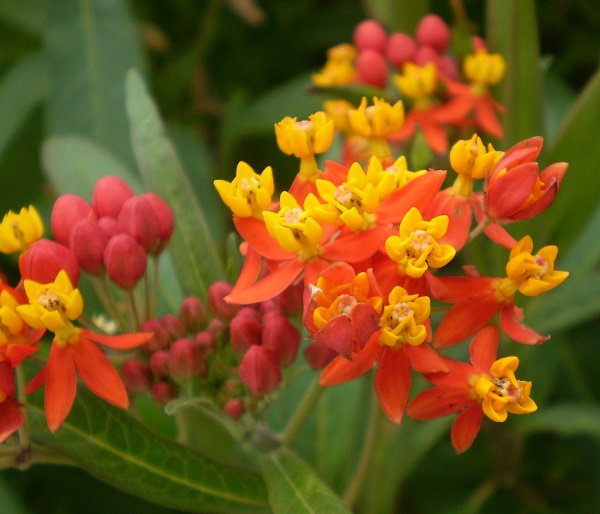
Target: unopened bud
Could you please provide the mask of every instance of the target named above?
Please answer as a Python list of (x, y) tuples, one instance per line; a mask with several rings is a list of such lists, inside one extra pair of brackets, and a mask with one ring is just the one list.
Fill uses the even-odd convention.
[(69, 246), (71, 230), (79, 220), (91, 218), (95, 219), (96, 215), (89, 204), (82, 198), (73, 194), (65, 194), (58, 197), (54, 204), (51, 215), (51, 228), (54, 239), (65, 246)]
[(150, 368), (154, 376), (159, 379), (167, 378), (170, 376), (169, 365), (169, 352), (165, 350), (161, 350), (152, 354), (150, 358)]
[(423, 17), (418, 24), (416, 31), (416, 39), (421, 45), (430, 46), (440, 53), (445, 52), (450, 42), (452, 35), (449, 27), (442, 18), (434, 14), (430, 14)]
[(225, 333), (226, 327), (225, 323), (219, 319), (212, 319), (209, 323), (207, 327), (207, 331), (213, 334), (218, 339)]
[(433, 62), (439, 70), (439, 65), (441, 58), (439, 54), (432, 47), (426, 46), (421, 46), (417, 51), (415, 55), (414, 62), (419, 66), (425, 66), (428, 62)]
[(205, 356), (216, 349), (217, 343), (215, 335), (211, 332), (207, 330), (199, 332), (195, 337), (194, 342), (200, 349)]
[(407, 34), (403, 33), (393, 33), (389, 39), (386, 51), (387, 57), (394, 67), (401, 71), (402, 66), (407, 62), (413, 61), (417, 51), (417, 45), (413, 38)]
[(58, 243), (47, 239), (40, 239), (32, 244), (26, 252), (19, 257), (19, 267), (22, 278), (32, 280), (43, 284), (53, 282), (60, 271), (65, 270), (74, 288), (77, 286), (80, 276), (80, 269), (76, 258), (74, 254), (69, 248)]
[(103, 216), (97, 219), (99, 227), (108, 235), (109, 239), (120, 233), (117, 222), (116, 218), (114, 218), (107, 216)]
[(163, 406), (165, 405), (178, 396), (178, 389), (176, 385), (169, 382), (164, 381), (160, 381), (153, 384), (150, 391), (153, 398), (155, 402), (159, 405)]
[(160, 323), (165, 327), (170, 336), (173, 341), (182, 338), (186, 335), (186, 328), (185, 326), (178, 317), (172, 314), (166, 314), (159, 319)]
[(245, 352), (253, 345), (258, 345), (261, 343), (262, 325), (260, 321), (249, 315), (236, 315), (231, 322), (229, 328), (231, 344), (235, 350), (241, 353)]
[(233, 288), (231, 284), (223, 281), (219, 281), (210, 285), (208, 291), (208, 305), (211, 312), (214, 316), (227, 320), (232, 318), (239, 309), (238, 305), (227, 303), (224, 299), (224, 297), (230, 294)]
[(159, 243), (159, 227), (158, 220), (150, 203), (147, 199), (141, 196), (133, 196), (125, 201), (120, 211), (117, 221), (119, 231), (131, 235), (148, 254)]
[(136, 359), (129, 359), (122, 364), (121, 371), (121, 375), (125, 386), (128, 392), (135, 394), (143, 393), (150, 389), (152, 378), (152, 373), (148, 364)]
[(159, 242), (152, 251), (152, 253), (156, 254), (160, 253), (169, 242), (174, 230), (175, 221), (173, 213), (170, 207), (162, 197), (151, 192), (147, 192), (140, 196), (146, 199), (152, 207), (158, 222), (159, 230)]
[(118, 177), (114, 176), (104, 176), (97, 181), (93, 188), (91, 200), (93, 207), (98, 216), (109, 216), (114, 218), (118, 217), (123, 205), (130, 197), (134, 196), (134, 191), (127, 183)]
[(273, 351), (261, 346), (252, 345), (242, 359), (239, 369), (239, 377), (254, 394), (265, 394), (275, 389), (280, 383), (282, 376), (281, 371), (276, 361), (276, 358)]
[(174, 342), (169, 351), (169, 370), (174, 377), (185, 379), (191, 378), (198, 373), (200, 363), (202, 359), (202, 354), (198, 346), (191, 340), (186, 338), (182, 338)]
[(224, 408), (227, 415), (234, 420), (238, 419), (245, 413), (245, 409), (244, 404), (242, 400), (238, 398), (235, 398), (228, 400)]
[(274, 351), (279, 365), (283, 366), (287, 366), (295, 360), (300, 343), (301, 338), (300, 333), (297, 329), (284, 314), (279, 311), (271, 311), (263, 317), (262, 345)]
[(383, 53), (385, 50), (387, 42), (387, 34), (383, 26), (375, 20), (370, 19), (360, 22), (354, 30), (353, 39), (354, 44), (361, 52), (368, 49)]
[(307, 346), (304, 351), (304, 357), (314, 371), (322, 369), (339, 354), (332, 349), (322, 341), (315, 341)]
[(205, 306), (199, 298), (191, 296), (184, 299), (180, 305), (179, 318), (189, 333), (194, 333), (198, 332), (205, 326), (208, 314)]
[(127, 234), (118, 234), (110, 239), (104, 253), (104, 262), (108, 275), (114, 283), (124, 290), (132, 289), (144, 275), (147, 264), (147, 256), (143, 249), (134, 238)]
[(87, 218), (78, 221), (72, 229), (69, 246), (75, 255), (81, 269), (91, 274), (100, 274), (105, 271), (104, 258), (104, 252), (108, 243), (109, 238), (99, 226), (95, 220)]
[(166, 326), (156, 319), (149, 319), (141, 323), (140, 328), (140, 332), (149, 332), (154, 335), (141, 347), (148, 353), (153, 353), (159, 350), (163, 350), (168, 348), (171, 340), (171, 338)]
[(383, 89), (386, 87), (388, 78), (388, 66), (385, 57), (380, 53), (374, 50), (369, 49), (361, 51), (356, 60), (356, 68), (357, 80), (359, 83), (371, 85)]

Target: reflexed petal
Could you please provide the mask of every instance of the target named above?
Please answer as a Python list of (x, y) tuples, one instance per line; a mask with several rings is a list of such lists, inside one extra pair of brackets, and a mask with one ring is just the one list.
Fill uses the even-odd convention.
[(75, 362), (76, 368), (85, 384), (93, 393), (116, 406), (123, 408), (127, 408), (129, 404), (128, 396), (121, 378), (111, 363), (98, 347), (83, 337), (82, 337), (78, 343), (71, 345), (71, 353)]
[(261, 270), (262, 258), (258, 252), (251, 245), (247, 245), (246, 252), (243, 265), (237, 280), (233, 288), (233, 292), (246, 289), (252, 285), (258, 278)]
[(2, 443), (14, 432), (19, 429), (24, 422), (24, 416), (16, 399), (8, 396), (0, 405), (0, 443)]
[(459, 454), (469, 449), (474, 441), (479, 432), (484, 415), (481, 405), (479, 403), (475, 403), (471, 406), (459, 413), (453, 424), (451, 431), (451, 439), (453, 447)]
[(85, 338), (112, 348), (121, 349), (127, 349), (134, 348), (148, 341), (153, 335), (152, 333), (137, 333), (118, 335), (113, 336), (96, 334), (84, 329), (81, 329), (81, 335)]
[(472, 221), (471, 206), (468, 198), (462, 195), (456, 194), (452, 188), (449, 188), (436, 195), (426, 212), (426, 218), (429, 219), (442, 215), (447, 215), (449, 218), (449, 225), (445, 235), (438, 241), (442, 244), (449, 244), (459, 251), (464, 245), (466, 241), (471, 227)]
[(500, 325), (502, 329), (508, 336), (516, 341), (524, 344), (533, 345), (541, 344), (550, 338), (550, 336), (542, 336), (529, 327), (522, 323), (523, 317), (522, 311), (515, 304), (509, 304), (502, 307), (500, 311)]
[(443, 417), (458, 412), (474, 402), (469, 393), (468, 383), (461, 387), (437, 386), (425, 390), (416, 396), (407, 406), (406, 411), (409, 416), (416, 420), (428, 420)]
[(390, 228), (386, 226), (379, 226), (370, 230), (341, 237), (323, 246), (322, 258), (332, 261), (343, 261), (351, 263), (360, 262), (365, 260), (373, 255), (391, 232)]
[(326, 366), (321, 374), (319, 382), (321, 386), (327, 386), (339, 384), (358, 378), (368, 372), (374, 365), (377, 361), (382, 350), (379, 340), (379, 332), (376, 332), (359, 353), (352, 353), (352, 360), (349, 360), (342, 356), (338, 356)]
[(486, 295), (492, 294), (494, 282), (499, 279), (491, 277), (469, 276), (441, 276), (437, 279), (445, 286), (446, 295), (442, 297), (436, 297), (438, 300), (450, 303), (460, 303), (468, 300)]
[(341, 355), (349, 357), (352, 352), (355, 337), (351, 319), (346, 315), (342, 314), (331, 318), (322, 329), (311, 336), (314, 341), (319, 342), (326, 345)]
[(375, 377), (375, 385), (380, 404), (389, 419), (393, 422), (398, 424), (401, 422), (406, 404), (410, 393), (411, 381), (411, 374), (409, 360), (403, 349), (397, 350), (386, 348), (382, 353)]
[(447, 133), (443, 126), (435, 122), (433, 118), (429, 118), (429, 112), (426, 117), (421, 118), (420, 122), (421, 128), (427, 142), (427, 143), (431, 150), (437, 153), (447, 153), (449, 145)]
[(51, 432), (55, 432), (60, 426), (70, 412), (75, 397), (77, 381), (74, 361), (70, 351), (71, 345), (60, 347), (56, 344), (52, 344), (49, 357), (45, 369), (45, 399), (44, 404), (47, 423)]
[(503, 129), (498, 119), (491, 97), (478, 97), (475, 105), (476, 115), (476, 121), (483, 130), (493, 136), (499, 138), (503, 136)]
[(273, 237), (269, 233), (264, 222), (252, 217), (240, 217), (234, 216), (233, 220), (234, 224), (240, 235), (244, 239), (260, 254), (268, 259), (279, 260), (284, 260), (295, 256), (295, 254), (285, 251)]
[(475, 336), (471, 342), (469, 347), (470, 361), (473, 365), (477, 369), (488, 373), (492, 365), (497, 360), (497, 353), (499, 342), (499, 331), (497, 325), (490, 325), (481, 329)]
[(421, 345), (407, 347), (406, 350), (410, 360), (411, 368), (420, 373), (433, 373), (448, 372), (449, 369), (444, 360), (433, 348), (426, 344), (419, 344)]

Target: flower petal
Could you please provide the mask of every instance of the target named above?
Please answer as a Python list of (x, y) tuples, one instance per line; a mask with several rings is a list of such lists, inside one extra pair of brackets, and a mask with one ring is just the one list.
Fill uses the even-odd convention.
[(536, 345), (544, 343), (551, 336), (542, 336), (529, 327), (522, 323), (523, 317), (522, 310), (513, 304), (506, 304), (500, 311), (500, 326), (505, 333), (514, 340), (521, 343), (531, 345)]
[(412, 419), (419, 420), (428, 420), (443, 417), (457, 412), (470, 405), (473, 401), (470, 395), (468, 386), (466, 384), (462, 387), (436, 386), (425, 390), (419, 394), (407, 405), (406, 412)]
[(479, 403), (475, 403), (459, 413), (452, 426), (451, 433), (451, 439), (453, 447), (459, 454), (469, 449), (479, 432), (484, 415), (483, 411)]
[(363, 261), (372, 256), (392, 231), (388, 226), (382, 225), (363, 232), (355, 233), (337, 239), (324, 245), (321, 257), (330, 261), (342, 261), (350, 263), (355, 263)]
[(489, 373), (490, 368), (497, 358), (497, 353), (499, 342), (499, 331), (497, 325), (489, 325), (479, 330), (471, 342), (469, 347), (470, 361), (475, 368), (484, 372)]
[(13, 433), (20, 428), (24, 421), (24, 416), (16, 399), (8, 396), (0, 405), (0, 443), (2, 443)]
[(86, 386), (95, 394), (100, 397), (118, 407), (127, 408), (129, 404), (128, 396), (121, 378), (111, 363), (98, 347), (84, 337), (81, 337), (78, 343), (71, 345), (71, 351), (77, 370)]
[(409, 357), (412, 370), (413, 369), (419, 373), (439, 373), (448, 372), (449, 369), (444, 360), (433, 348), (427, 344), (421, 344), (419, 345), (406, 347), (406, 352)]
[(81, 329), (81, 335), (85, 338), (104, 345), (111, 348), (120, 349), (129, 349), (134, 348), (148, 341), (153, 335), (153, 333), (137, 333), (118, 335), (113, 336), (96, 334), (84, 329)]
[(266, 258), (276, 260), (283, 260), (295, 257), (295, 254), (285, 251), (273, 237), (269, 233), (264, 222), (253, 217), (242, 217), (234, 216), (233, 219), (235, 226), (242, 238), (246, 240), (249, 244), (255, 248), (257, 252)]
[(70, 351), (72, 345), (68, 345), (61, 347), (57, 344), (52, 344), (47, 364), (44, 369), (45, 379), (45, 389), (44, 404), (47, 423), (51, 432), (55, 432), (60, 426), (70, 412), (75, 397), (77, 381), (74, 361)]
[(323, 328), (314, 334), (312, 338), (315, 342), (319, 342), (325, 344), (339, 354), (345, 356), (350, 356), (353, 350), (354, 342), (354, 332), (351, 319), (346, 315), (341, 314), (330, 319)]
[(405, 407), (409, 397), (412, 377), (411, 376), (410, 366), (408, 357), (403, 349), (397, 350), (386, 348), (382, 353), (375, 377), (375, 388), (382, 408), (389, 419), (393, 422), (398, 424), (401, 423)]
[(356, 353), (352, 353), (352, 360), (349, 360), (342, 356), (337, 357), (325, 367), (321, 374), (319, 381), (320, 385), (325, 386), (340, 384), (359, 377), (365, 374), (372, 368), (379, 358), (382, 348), (379, 342), (379, 330), (371, 338), (360, 352)]

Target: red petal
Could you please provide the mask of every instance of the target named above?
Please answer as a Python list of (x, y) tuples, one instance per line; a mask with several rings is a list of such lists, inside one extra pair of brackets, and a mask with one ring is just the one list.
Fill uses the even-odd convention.
[(473, 96), (462, 94), (453, 98), (447, 103), (435, 110), (433, 115), (437, 121), (454, 124), (457, 123), (462, 123), (466, 117), (473, 108), (475, 102)]
[(499, 138), (503, 136), (503, 129), (496, 114), (495, 106), (490, 96), (480, 97), (476, 100), (475, 108), (476, 113), (475, 116), (477, 124), (485, 131), (491, 135)]
[(144, 332), (112, 336), (97, 334), (81, 328), (81, 333), (82, 337), (101, 344), (111, 348), (120, 349), (129, 349), (137, 347), (151, 339), (154, 333), (142, 333)]
[(16, 399), (8, 396), (0, 405), (0, 443), (2, 443), (13, 433), (21, 427), (24, 422), (24, 416)]
[(296, 256), (295, 254), (285, 251), (269, 233), (264, 222), (253, 217), (243, 217), (233, 216), (234, 225), (243, 239), (245, 239), (249, 244), (255, 248), (257, 252), (268, 259), (279, 260), (285, 260)]
[(543, 138), (540, 136), (536, 136), (520, 142), (507, 150), (494, 169), (492, 176), (505, 168), (512, 168), (520, 164), (534, 161), (540, 153), (543, 145)]
[(449, 369), (444, 360), (433, 348), (426, 344), (421, 344), (416, 346), (406, 346), (406, 352), (409, 357), (411, 366), (412, 369), (419, 373), (433, 373), (448, 372)]
[(374, 308), (366, 304), (357, 304), (350, 310), (350, 318), (352, 322), (352, 327), (355, 339), (358, 345), (359, 349), (363, 348), (374, 332), (378, 330), (380, 317)]
[(321, 386), (327, 386), (339, 384), (355, 379), (363, 375), (371, 369), (379, 358), (382, 348), (379, 342), (379, 332), (376, 332), (359, 353), (352, 353), (352, 360), (349, 360), (342, 356), (337, 357), (325, 367), (321, 374), (319, 382)]
[(318, 192), (316, 186), (315, 180), (307, 180), (302, 177), (298, 174), (290, 187), (289, 192), (297, 201), (299, 205), (303, 205), (305, 198), (311, 193), (318, 196)]
[(6, 356), (12, 367), (16, 367), (21, 363), (23, 359), (35, 353), (39, 349), (39, 345), (21, 344), (13, 344), (7, 346), (6, 352)]
[(437, 277), (441, 284), (445, 287), (446, 295), (442, 297), (436, 297), (436, 299), (449, 303), (459, 303), (467, 301), (473, 298), (493, 293), (493, 284), (498, 278), (474, 276), (441, 276)]
[(490, 325), (481, 329), (475, 336), (471, 342), (469, 347), (470, 361), (475, 368), (484, 372), (488, 373), (493, 363), (497, 358), (497, 353), (499, 342), (499, 331), (497, 325)]
[(304, 265), (295, 258), (290, 260), (278, 268), (272, 273), (257, 282), (247, 289), (233, 292), (224, 298), (226, 302), (237, 304), (250, 304), (260, 302), (274, 297), (286, 289), (300, 274), (303, 271)]
[(376, 212), (377, 216), (377, 222), (383, 224), (388, 223), (399, 224), (408, 211), (413, 207), (417, 207), (421, 213), (425, 212), (427, 208), (439, 190), (445, 178), (446, 174), (446, 170), (433, 170), (412, 180), (400, 188), (382, 202), (379, 206)]
[(429, 220), (440, 215), (447, 215), (449, 218), (449, 225), (446, 233), (439, 242), (443, 244), (451, 244), (458, 252), (464, 245), (468, 236), (472, 222), (471, 207), (468, 197), (456, 194), (451, 187), (437, 193), (425, 214), (425, 219)]
[(485, 198), (486, 206), (486, 211), (489, 217), (495, 220), (502, 220), (507, 219), (520, 210), (528, 199), (532, 192), (538, 179), (538, 164), (534, 162), (520, 165), (512, 169), (507, 173), (489, 181)]
[(128, 396), (121, 378), (111, 363), (98, 347), (86, 339), (82, 337), (79, 342), (71, 346), (71, 353), (74, 359), (77, 370), (86, 386), (95, 394), (118, 407), (127, 408), (129, 404)]
[(488, 322), (500, 308), (502, 304), (497, 301), (493, 294), (478, 297), (456, 305), (446, 314), (439, 326), (434, 336), (434, 348), (445, 348), (456, 344), (468, 338), (488, 323)]
[(348, 168), (342, 164), (335, 161), (325, 160), (325, 168), (321, 178), (329, 181), (338, 186), (347, 180)]
[(382, 408), (389, 419), (393, 422), (398, 424), (401, 422), (406, 404), (410, 393), (411, 381), (411, 376), (409, 360), (406, 354), (402, 349), (394, 350), (386, 347), (382, 353), (375, 377), (375, 386), (379, 401)]
[(233, 292), (246, 289), (252, 285), (258, 278), (261, 270), (262, 258), (252, 245), (247, 245), (247, 247), (243, 265), (237, 280), (233, 288)]
[(390, 227), (381, 225), (372, 229), (342, 237), (324, 245), (321, 257), (330, 261), (342, 261), (350, 263), (355, 263), (363, 261), (371, 257), (390, 234)]
[(513, 215), (510, 221), (519, 221), (533, 217), (544, 211), (553, 203), (558, 191), (558, 183), (553, 182), (537, 201), (526, 208)]
[(445, 130), (440, 124), (435, 122), (433, 118), (427, 117), (421, 120), (421, 128), (428, 145), (431, 149), (433, 151), (437, 153), (446, 153), (449, 146), (447, 134)]
[(406, 411), (409, 416), (416, 420), (428, 420), (443, 417), (458, 412), (474, 402), (469, 393), (469, 388), (466, 383), (463, 387), (436, 386), (425, 390), (416, 396), (407, 406)]
[(451, 431), (451, 439), (453, 447), (459, 454), (469, 449), (479, 432), (484, 415), (483, 411), (479, 403), (474, 403), (471, 406), (459, 413), (453, 424)]
[(550, 336), (542, 336), (529, 327), (522, 323), (523, 315), (521, 310), (515, 304), (509, 304), (502, 307), (500, 311), (500, 325), (503, 331), (511, 338), (516, 341), (524, 344), (533, 345), (541, 344), (550, 338)]
[[(496, 223), (491, 223), (484, 229), (484, 233), (493, 241), (509, 250), (513, 248), (517, 242), (503, 227)], [(484, 215), (481, 207), (482, 197), (482, 193), (475, 193), (473, 198), (470, 202), (478, 222), (482, 221)]]
[(76, 377), (75, 364), (72, 356), (70, 350), (73, 345), (68, 345), (61, 347), (57, 344), (53, 343), (51, 347), (50, 354), (45, 369), (45, 410), (47, 423), (51, 432), (55, 432), (61, 425), (69, 413), (75, 397), (77, 381)]
[(355, 273), (354, 268), (350, 265), (344, 262), (335, 262), (327, 267), (321, 274), (320, 276), (336, 284), (341, 284), (350, 283), (355, 277)]
[(329, 320), (324, 327), (313, 335), (313, 340), (320, 343), (325, 344), (339, 354), (345, 356), (350, 356), (353, 350), (355, 337), (351, 319), (347, 316), (342, 314), (334, 317)]

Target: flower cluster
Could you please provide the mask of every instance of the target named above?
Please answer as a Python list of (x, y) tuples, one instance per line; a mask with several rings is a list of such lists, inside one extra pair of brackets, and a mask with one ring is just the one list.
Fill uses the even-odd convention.
[[(557, 163), (540, 173), (536, 159), (541, 148), (542, 138), (528, 139), (504, 152), (485, 147), (478, 136), (455, 143), (448, 158), (457, 175), (452, 186), (442, 190), (446, 170), (408, 171), (406, 158), (394, 158), (385, 138), (402, 124), (402, 109), (376, 98), (374, 106), (366, 107), (366, 101), (348, 115), (355, 131), (372, 140), (368, 159), (347, 165), (327, 160), (323, 170), (308, 178), (300, 171), (289, 191), (282, 191), (277, 202), (273, 197), (275, 188), (270, 167), (259, 175), (242, 162), (232, 183), (218, 180), (215, 184), (225, 203), (232, 208), (234, 225), (244, 241), (239, 248), (245, 260), (238, 279), (225, 300), (232, 305), (251, 305), (240, 309), (230, 324), (233, 347), (244, 346), (254, 363), (252, 375), (240, 365), (241, 379), (262, 372), (264, 388), (269, 390), (280, 381), (261, 341), (256, 305), (263, 306), (292, 287), (304, 286), (303, 319), (310, 341), (303, 354), (313, 369), (322, 369), (319, 384), (329, 386), (353, 380), (376, 368), (374, 379), (380, 405), (390, 420), (400, 424), (405, 412), (417, 419), (428, 419), (459, 412), (451, 438), (457, 452), (471, 446), (484, 416), (503, 422), (509, 413), (527, 413), (537, 409), (530, 397), (531, 383), (516, 380), (517, 357), (497, 358), (500, 330), (517, 342), (536, 345), (548, 339), (523, 324), (523, 314), (516, 302), (516, 292), (532, 297), (558, 286), (569, 273), (555, 270), (556, 246), (546, 246), (536, 253), (529, 235), (517, 242), (501, 225), (536, 215), (551, 205), (568, 165)], [(510, 250), (505, 277), (483, 277), (471, 266), (465, 266), (466, 276), (442, 272), (465, 244), (483, 231), (494, 241)], [(470, 365), (441, 355), (440, 350), (473, 337)], [(421, 374), (435, 385), (409, 402), (413, 372)], [(431, 315), (433, 302), (446, 313), (437, 327), (432, 324)], [(279, 146), (287, 153), (280, 124), (276, 129)], [(474, 192), (475, 179), (483, 180), (483, 192)], [(305, 122), (294, 122), (294, 131)]]
[[(330, 49), (325, 67), (318, 73), (313, 75), (313, 84), (322, 88), (363, 84), (380, 88), (384, 97), (401, 99), (408, 104), (405, 121), (385, 135), (389, 140), (403, 144), (408, 142), (420, 131), (432, 151), (442, 154), (449, 149), (449, 135), (456, 129), (471, 127), (495, 137), (501, 137), (504, 132), (496, 114), (505, 110), (492, 96), (489, 89), (503, 78), (506, 64), (501, 54), (489, 53), (485, 43), (480, 37), (473, 37), (472, 52), (459, 61), (451, 51), (452, 32), (443, 19), (430, 13), (420, 20), (414, 36), (398, 32), (388, 34), (383, 26), (375, 20), (366, 20), (356, 26), (353, 37), (353, 44), (343, 44)], [(343, 99), (326, 101), (325, 110), (339, 130), (354, 136), (347, 139), (349, 159), (360, 158), (363, 147), (360, 138), (363, 134), (348, 122), (348, 114), (356, 108)]]

